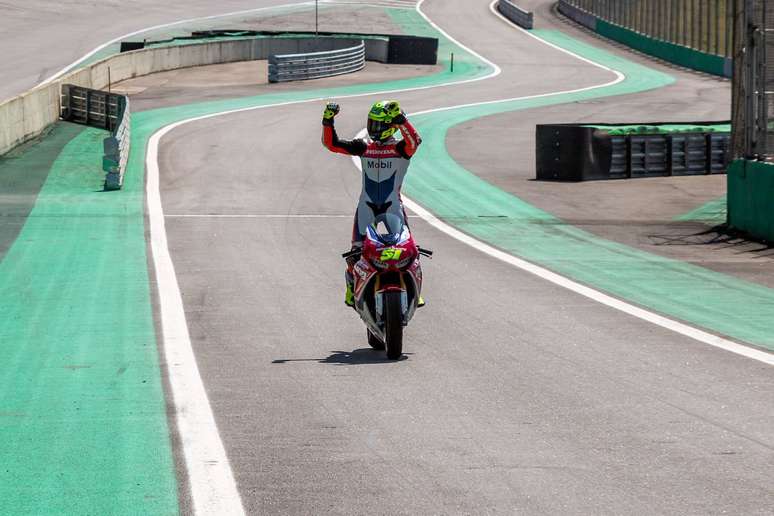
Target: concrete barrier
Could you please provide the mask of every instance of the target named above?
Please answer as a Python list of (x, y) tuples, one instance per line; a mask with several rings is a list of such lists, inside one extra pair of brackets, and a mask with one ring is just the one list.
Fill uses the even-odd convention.
[[(59, 118), (61, 85), (67, 83), (93, 89), (107, 90), (109, 78), (114, 82), (154, 73), (189, 67), (253, 60), (265, 60), (272, 54), (304, 53), (319, 50), (331, 50), (360, 44), (361, 38), (313, 38), (301, 36), (274, 38), (249, 38), (221, 41), (199, 41), (188, 44), (146, 48), (114, 55), (63, 76), (50, 84), (38, 87), (0, 104), (0, 156), (14, 147), (39, 135)], [(366, 39), (366, 59), (388, 63), (390, 43), (389, 37)]]
[(497, 6), (498, 10), (511, 21), (521, 27), (529, 30), (533, 29), (534, 23), (533, 18), (533, 13), (522, 9), (510, 0), (499, 0)]

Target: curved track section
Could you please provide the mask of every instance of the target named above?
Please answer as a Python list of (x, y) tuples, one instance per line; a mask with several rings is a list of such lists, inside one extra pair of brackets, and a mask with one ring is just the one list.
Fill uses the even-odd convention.
[[(756, 513), (772, 505), (772, 371), (765, 364), (726, 353), (595, 302), (519, 270), (441, 233), (420, 219), (412, 219), (414, 233), (438, 257), (426, 266), (428, 304), (408, 330), (405, 362), (389, 363), (367, 349), (364, 330), (354, 314), (343, 307), (340, 251), (346, 247), (360, 179), (345, 159), (330, 156), (318, 145), (320, 103), (285, 100), (281, 107), (243, 110), (184, 124), (162, 138), (158, 158), (166, 233), (196, 363), (247, 513), (374, 513), (395, 514), (516, 512), (539, 513)], [(557, 91), (619, 86), (617, 76), (514, 30), (492, 16), (486, 2), (426, 2), (425, 11), (440, 27), (502, 68), (498, 77), (436, 90), (404, 91), (399, 97), (411, 112), (523, 97), (539, 97)], [(340, 134), (353, 134), (362, 127), (361, 115), (375, 98), (365, 91), (345, 101), (339, 124)], [(146, 118), (157, 124), (171, 113), (162, 110)], [(193, 107), (173, 120), (206, 114)], [(666, 75), (641, 89), (669, 84)], [(508, 135), (487, 135), (504, 146)], [(489, 145), (471, 138), (468, 145)]]

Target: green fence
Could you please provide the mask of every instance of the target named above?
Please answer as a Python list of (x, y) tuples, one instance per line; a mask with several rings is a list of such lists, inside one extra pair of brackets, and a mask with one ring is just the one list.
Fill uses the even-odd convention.
[(569, 4), (584, 10), (600, 19), (653, 38), (678, 45), (692, 48), (705, 53), (726, 57), (732, 57), (733, 37), (733, 10), (734, 0), (564, 0)]

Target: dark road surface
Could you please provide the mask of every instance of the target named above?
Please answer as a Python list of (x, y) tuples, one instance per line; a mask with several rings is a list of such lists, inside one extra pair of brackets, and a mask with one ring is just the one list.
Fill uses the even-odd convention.
[[(321, 105), (309, 103), (230, 115), (184, 125), (163, 138), (160, 157), (162, 197), (169, 240), (197, 361), (248, 514), (770, 514), (774, 503), (774, 375), (768, 366), (705, 345), (595, 303), (489, 257), (437, 231), (418, 218), (411, 223), (419, 243), (435, 250), (435, 260), (425, 262), (427, 305), (407, 329), (404, 360), (393, 364), (367, 349), (365, 330), (354, 313), (344, 307), (341, 252), (346, 249), (360, 178), (348, 159), (331, 155), (319, 145)], [(607, 82), (610, 74), (545, 46), (504, 24), (488, 11), (488, 1), (431, 0), (422, 8), (444, 29), (503, 68), (500, 77), (473, 84), (400, 94), (409, 111), (556, 90), (556, 85), (579, 87)], [(338, 125), (341, 136), (355, 134), (374, 97), (345, 100)], [(467, 144), (486, 148), (506, 145), (510, 134), (473, 132)], [(695, 82), (715, 87), (713, 80), (696, 77)], [(471, 170), (481, 174), (487, 167), (478, 162)]]

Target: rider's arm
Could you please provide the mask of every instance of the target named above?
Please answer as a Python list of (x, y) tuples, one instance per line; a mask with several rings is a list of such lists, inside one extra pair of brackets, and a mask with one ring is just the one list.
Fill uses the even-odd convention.
[(325, 119), (323, 123), (322, 144), (328, 149), (333, 152), (342, 154), (360, 156), (364, 154), (367, 148), (366, 143), (361, 139), (345, 140), (339, 139), (333, 124), (332, 119), (329, 124)]
[(397, 150), (407, 159), (411, 158), (416, 152), (422, 141), (417, 131), (409, 121), (403, 117), (398, 126), (403, 138), (397, 145)]
[(348, 155), (362, 156), (367, 149), (367, 145), (364, 141), (359, 139), (349, 140), (343, 140), (339, 139), (334, 127), (334, 119), (339, 111), (339, 106), (336, 102), (331, 102), (326, 105), (323, 115), (322, 124), (323, 128), (322, 137), (322, 142), (325, 147), (333, 152)]

